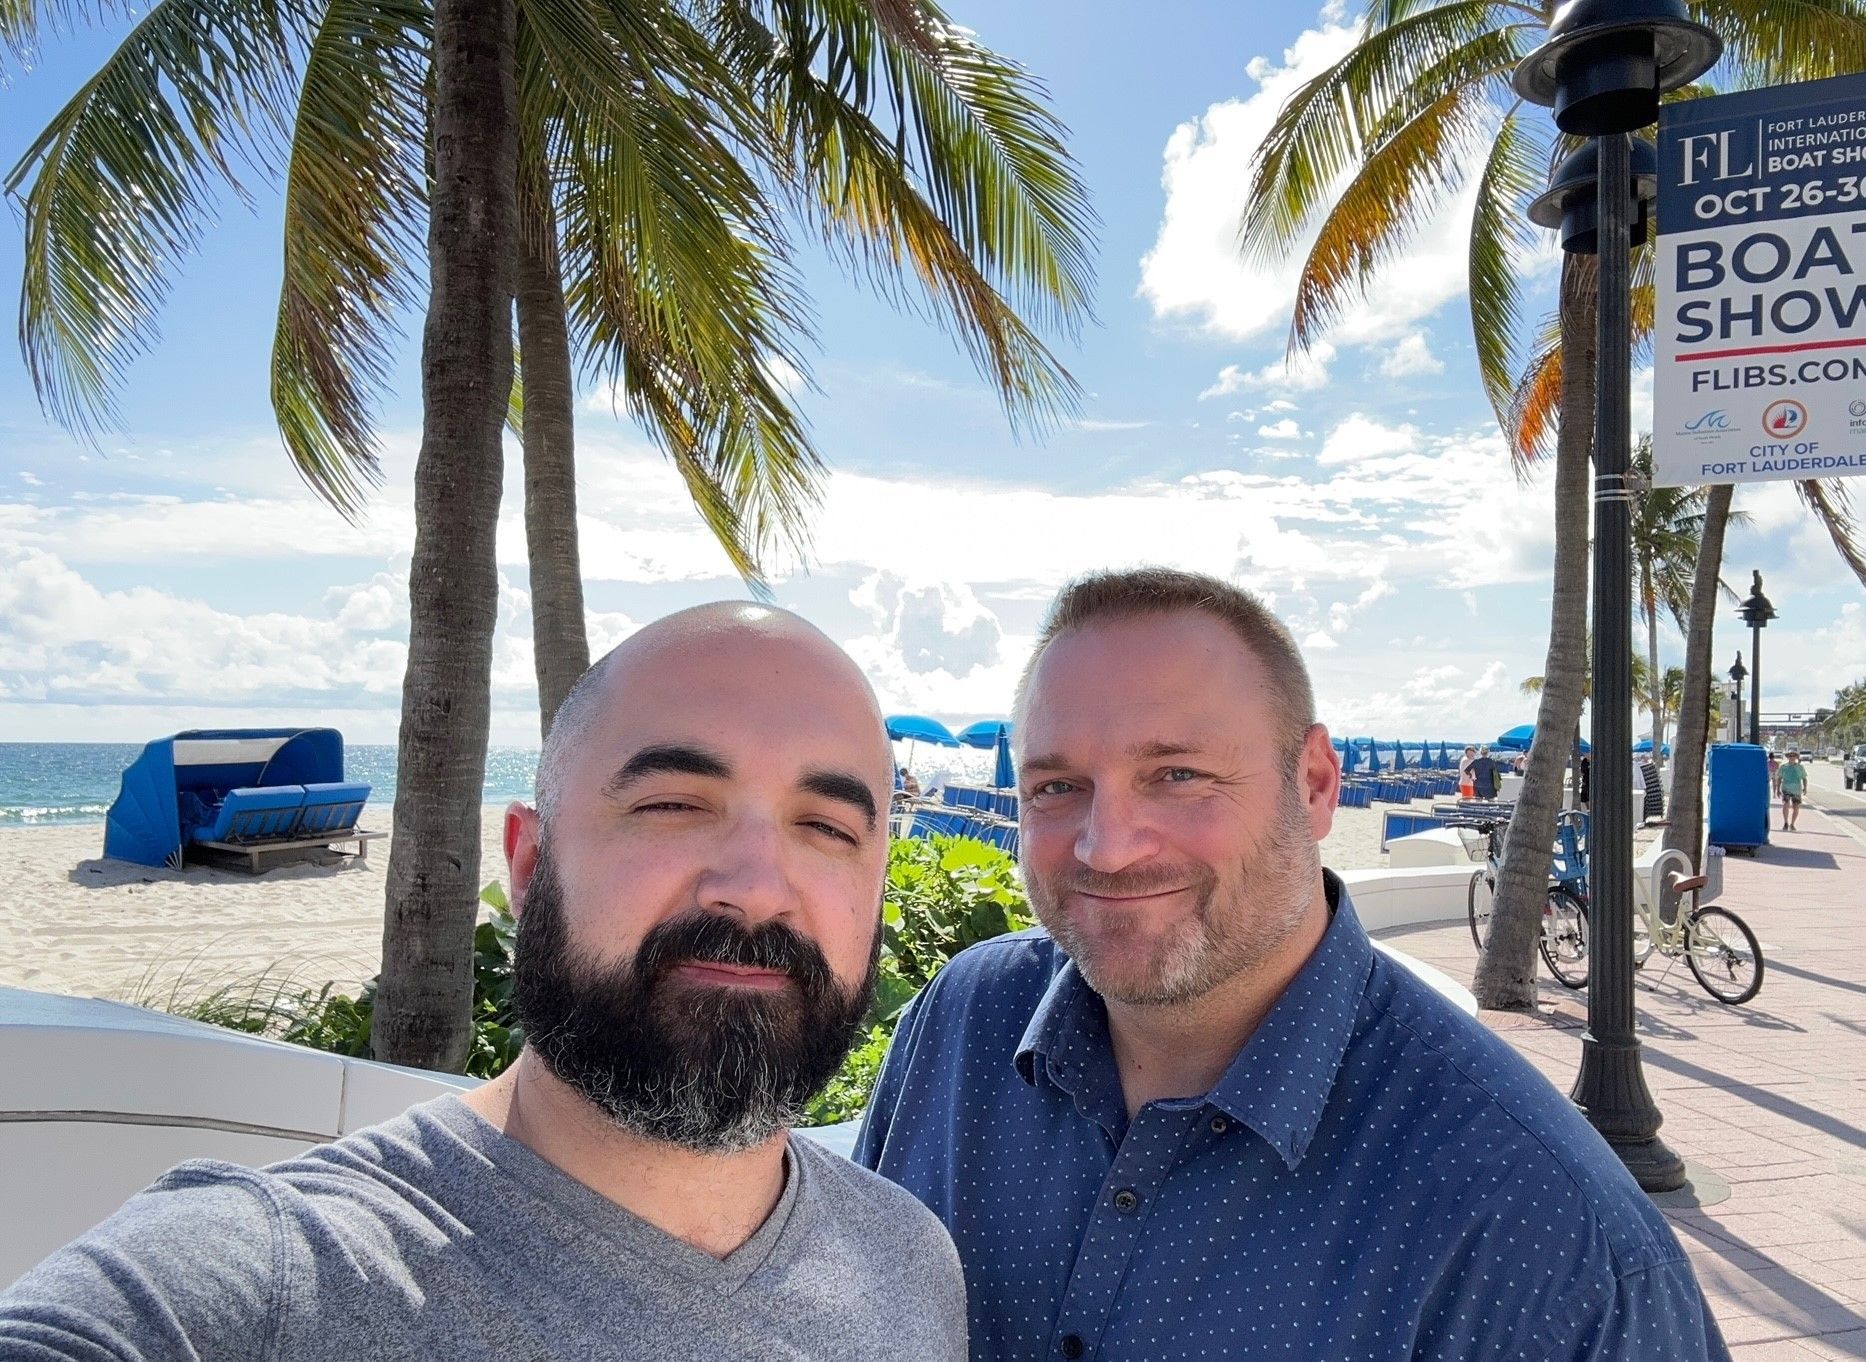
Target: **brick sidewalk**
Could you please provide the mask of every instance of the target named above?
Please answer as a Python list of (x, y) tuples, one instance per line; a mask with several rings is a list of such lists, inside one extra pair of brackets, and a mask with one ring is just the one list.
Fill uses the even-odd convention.
[[(1760, 939), (1767, 964), (1763, 989), (1750, 1004), (1733, 1008), (1714, 1002), (1682, 963), (1653, 956), (1635, 987), (1646, 1078), (1665, 1118), (1661, 1137), (1688, 1162), (1695, 1192), (1659, 1197), (1697, 1272), (1737, 1360), (1866, 1358), (1866, 799), (1842, 791), (1838, 768), (1816, 767), (1816, 786), (1793, 834), (1771, 830), (1772, 842), (1754, 857), (1727, 857), (1722, 905), (1742, 915)], [(1543, 968), (1540, 1016), (1486, 1013), (1483, 1018), (1565, 1092), (1577, 1073), (1586, 1000), (1554, 983)], [(1476, 954), (1461, 922), (1380, 932), (1391, 944), (1468, 982)]]

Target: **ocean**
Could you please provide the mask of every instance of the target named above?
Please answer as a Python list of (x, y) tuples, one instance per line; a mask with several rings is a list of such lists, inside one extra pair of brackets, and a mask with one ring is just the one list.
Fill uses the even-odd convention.
[[(59, 743), (0, 743), (0, 828), (102, 822), (118, 793), (121, 773), (142, 749), (139, 744)], [(482, 799), (490, 805), (531, 799), (538, 752), (534, 749), (494, 748), (489, 751)], [(351, 745), (345, 749), (345, 778), (367, 782), (371, 785), (370, 805), (388, 808), (395, 795), (396, 748), (386, 745)]]

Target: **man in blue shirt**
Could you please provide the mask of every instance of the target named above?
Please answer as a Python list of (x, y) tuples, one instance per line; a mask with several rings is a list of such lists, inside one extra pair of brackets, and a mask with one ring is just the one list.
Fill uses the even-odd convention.
[(1321, 869), (1318, 846), (1330, 827), (1341, 776), (1291, 636), (1256, 599), (1218, 580), (1156, 568), (1080, 580), (1057, 598), (1018, 691), (1022, 866), (1042, 929), (998, 939), (962, 953), (915, 1001), (901, 1021), (861, 1132), (857, 1158), (914, 1191), (949, 1227), (965, 1264), (975, 1361), (1238, 1359), (1636, 1359), (1651, 1362), (1728, 1357), (1677, 1240), (1607, 1146), (1556, 1091), (1498, 1039), (1373, 949), (1339, 880)]

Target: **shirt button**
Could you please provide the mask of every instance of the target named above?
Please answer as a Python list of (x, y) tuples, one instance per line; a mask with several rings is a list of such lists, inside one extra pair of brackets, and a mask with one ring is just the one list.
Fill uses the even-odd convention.
[(1081, 1337), (1075, 1334), (1069, 1334), (1064, 1336), (1060, 1342), (1060, 1352), (1065, 1359), (1080, 1359), (1085, 1353), (1085, 1344)]
[(1132, 1214), (1139, 1206), (1139, 1196), (1131, 1189), (1124, 1188), (1117, 1191), (1114, 1195), (1112, 1201), (1115, 1208), (1118, 1212), (1125, 1214)]
[(1230, 1123), (1224, 1115), (1214, 1115), (1208, 1125), (1212, 1133), (1222, 1135), (1228, 1131)]

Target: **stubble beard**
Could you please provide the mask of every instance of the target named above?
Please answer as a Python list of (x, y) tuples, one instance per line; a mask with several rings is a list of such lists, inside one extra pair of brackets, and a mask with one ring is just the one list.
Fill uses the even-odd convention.
[[(1191, 1002), (1274, 959), (1300, 931), (1321, 877), (1320, 856), (1292, 777), (1284, 777), (1276, 820), (1267, 839), (1246, 849), (1228, 876), (1204, 866), (1188, 887), (1185, 870), (1155, 868), (1104, 874), (1076, 866), (1060, 884), (1031, 877), (1028, 886), (1034, 913), (1099, 996), (1131, 1006), (1172, 1006)], [(1115, 931), (1084, 932), (1064, 905), (1070, 893), (1136, 895), (1173, 887), (1193, 889), (1193, 912), (1171, 932), (1143, 947), (1146, 910), (1135, 910)], [(1118, 956), (1148, 948), (1153, 959), (1145, 969), (1121, 968)]]

